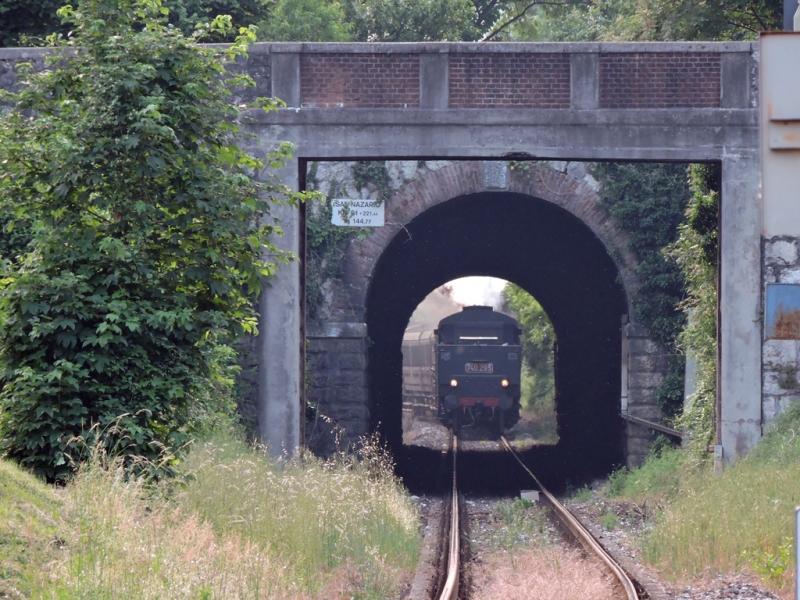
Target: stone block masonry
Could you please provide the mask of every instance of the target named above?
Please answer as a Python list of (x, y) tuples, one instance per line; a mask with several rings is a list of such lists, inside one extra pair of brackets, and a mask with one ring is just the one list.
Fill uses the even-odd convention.
[[(800, 398), (800, 340), (788, 339), (764, 339), (762, 349), (762, 413), (763, 423), (766, 427), (791, 404)], [(800, 238), (789, 236), (764, 237), (763, 244), (764, 276), (765, 291), (767, 284), (773, 283), (792, 284), (800, 284)]]
[[(624, 326), (628, 342), (628, 415), (659, 423), (662, 416), (661, 411), (656, 401), (656, 393), (668, 370), (668, 356), (663, 348), (651, 340), (643, 326), (631, 323)], [(626, 425), (627, 441), (627, 466), (631, 468), (641, 466), (648, 453), (650, 444), (654, 436), (654, 432), (648, 428), (628, 421)]]
[(307, 344), (307, 376), (306, 387), (308, 408), (306, 415), (306, 443), (319, 455), (328, 456), (337, 450), (337, 441), (352, 444), (368, 432), (368, 417), (366, 381), (366, 327), (362, 322), (312, 327), (309, 333)]

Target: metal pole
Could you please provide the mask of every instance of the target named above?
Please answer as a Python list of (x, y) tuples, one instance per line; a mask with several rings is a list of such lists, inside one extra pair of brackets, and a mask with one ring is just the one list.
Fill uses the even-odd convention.
[(795, 514), (795, 600), (800, 600), (800, 507), (797, 507)]

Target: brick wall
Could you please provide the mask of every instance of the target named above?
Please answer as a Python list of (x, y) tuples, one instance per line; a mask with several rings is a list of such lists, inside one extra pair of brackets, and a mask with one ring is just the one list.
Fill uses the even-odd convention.
[(570, 108), (570, 60), (568, 54), (538, 54), (505, 53), (480, 55), (462, 54), (450, 54), (450, 107), (455, 108), (509, 108), (516, 107), (539, 108)]
[(419, 54), (357, 54), (331, 53), (327, 54), (303, 54), (300, 61), (301, 81), (301, 102), (304, 107), (332, 108), (337, 107), (370, 108), (414, 108), (419, 106)]
[(719, 108), (721, 70), (719, 54), (706, 53), (617, 53), (600, 55), (600, 108), (654, 108), (658, 109), (687, 107), (702, 108)]

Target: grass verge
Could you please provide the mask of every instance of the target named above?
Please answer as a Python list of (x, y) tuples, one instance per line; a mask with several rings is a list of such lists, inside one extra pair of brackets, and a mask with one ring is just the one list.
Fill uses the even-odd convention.
[(237, 439), (221, 439), (201, 445), (186, 460), (184, 477), (155, 487), (130, 477), (116, 461), (106, 461), (97, 454), (64, 489), (54, 491), (8, 463), (0, 463), (4, 530), (17, 533), (3, 535), (3, 581), (22, 598), (85, 599), (267, 599), (283, 600), (351, 598), (361, 600), (397, 597), (397, 585), (413, 568), (418, 552), (418, 518), (412, 503), (394, 476), (387, 455), (368, 443), (359, 458), (343, 456), (327, 463), (306, 455), (297, 461), (272, 462), (262, 450), (249, 448)]
[(714, 476), (708, 464), (689, 465), (686, 454), (679, 450), (668, 450), (648, 459), (641, 469), (613, 474), (607, 490), (608, 495), (657, 506), (651, 529), (644, 539), (644, 557), (671, 580), (686, 580), (700, 575), (749, 571), (762, 575), (765, 585), (776, 591), (784, 591), (793, 585), (793, 534), (794, 510), (800, 501), (800, 404), (796, 404), (781, 416), (748, 456), (727, 468), (721, 476)]

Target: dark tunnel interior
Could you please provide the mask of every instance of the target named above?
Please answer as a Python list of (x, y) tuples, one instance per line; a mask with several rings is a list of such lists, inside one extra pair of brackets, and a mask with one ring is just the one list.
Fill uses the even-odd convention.
[[(434, 487), (440, 452), (402, 445), (402, 335), (415, 308), (431, 291), (450, 280), (471, 275), (492, 276), (512, 281), (533, 295), (548, 313), (558, 339), (555, 355), (556, 404), (559, 444), (532, 448), (524, 453), (524, 459), (545, 484), (557, 491), (607, 474), (624, 460), (623, 422), (619, 415), (620, 390), (621, 316), (626, 313), (626, 296), (615, 264), (593, 231), (573, 214), (549, 202), (529, 196), (506, 192), (485, 192), (456, 198), (431, 208), (410, 222), (388, 245), (375, 266), (367, 297), (367, 323), (369, 340), (368, 379), (372, 428), (381, 434), (395, 453), (398, 473), (412, 490)], [(478, 452), (459, 456), (460, 471), (474, 475), (461, 479), (464, 489), (512, 491), (521, 475), (501, 454)]]

